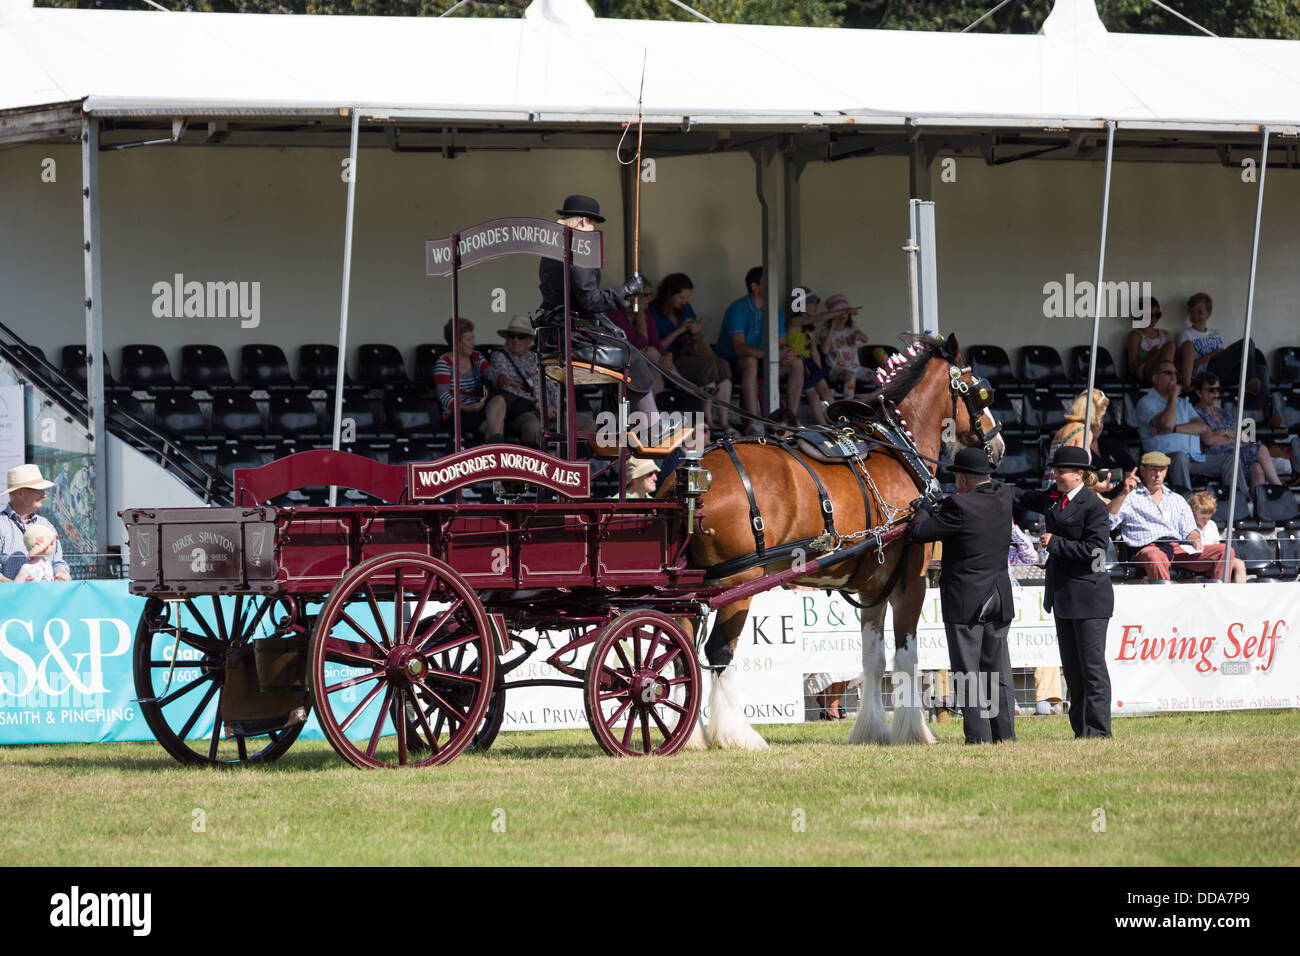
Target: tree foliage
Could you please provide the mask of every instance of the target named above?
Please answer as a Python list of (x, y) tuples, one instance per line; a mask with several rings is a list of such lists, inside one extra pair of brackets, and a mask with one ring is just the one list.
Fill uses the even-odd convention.
[[(693, 8), (718, 22), (799, 26), (960, 32), (996, 5), (997, 0), (683, 0)], [(1300, 39), (1300, 0), (1169, 0), (1168, 5), (1220, 36)], [(452, 6), (455, 0), (155, 0), (167, 8), (209, 12), (399, 16), (437, 16)], [(1123, 33), (1196, 34), (1200, 32), (1148, 0), (1097, 0), (1098, 12), (1108, 31)], [(1052, 9), (1054, 0), (1014, 0), (973, 29), (978, 32), (1025, 34), (1037, 32)], [(588, 0), (598, 16), (623, 19), (693, 20), (691, 14), (666, 0)], [(520, 17), (530, 0), (470, 0), (452, 16)], [(146, 9), (144, 0), (37, 0), (37, 5), (105, 9)]]

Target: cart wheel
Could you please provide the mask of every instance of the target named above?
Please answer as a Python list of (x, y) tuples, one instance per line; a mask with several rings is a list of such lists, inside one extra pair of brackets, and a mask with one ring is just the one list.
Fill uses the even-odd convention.
[(256, 636), (268, 636), (274, 631), (273, 608), (279, 599), (272, 596), (234, 596), (228, 622), (222, 598), (212, 595), (167, 602), (157, 598), (148, 599), (138, 624), (133, 652), (135, 687), (142, 715), (162, 747), (179, 762), (190, 764), (231, 764), (274, 760), (287, 751), (301, 731), (302, 723), (260, 735), (226, 737), (222, 709), (227, 652), (234, 646), (245, 645)]
[(468, 749), (481, 752), (485, 752), (491, 748), (503, 724), (505, 710), (506, 692), (503, 676), (498, 674), (483, 721), (478, 731)]
[(495, 682), (495, 653), (487, 617), (474, 591), (457, 572), (439, 560), (416, 554), (394, 554), (371, 559), (356, 567), (341, 581), (320, 612), (313, 635), (308, 680), (321, 727), (340, 756), (357, 766), (370, 769), (436, 765), (449, 761), (472, 743), (482, 726)]
[(584, 684), (584, 704), (590, 726), (599, 744), (613, 756), (671, 755), (679, 750), (687, 741), (696, 722), (701, 704), (701, 674), (694, 648), (682, 628), (670, 617), (651, 611), (634, 611), (615, 619), (602, 629), (589, 657)]

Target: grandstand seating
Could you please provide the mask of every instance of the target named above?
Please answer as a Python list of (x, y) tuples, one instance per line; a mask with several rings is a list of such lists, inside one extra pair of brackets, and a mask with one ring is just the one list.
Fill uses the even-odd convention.
[[(298, 382), (313, 389), (331, 389), (335, 388), (338, 366), (338, 346), (329, 344), (310, 344), (299, 347), (299, 367)], [(344, 382), (345, 386), (351, 385), (352, 381), (345, 371)]]
[(241, 350), (241, 383), (255, 389), (290, 388), (296, 386), (291, 374), (287, 360), (282, 349), (274, 345), (260, 344), (244, 345)]
[(358, 380), (362, 385), (373, 388), (384, 388), (409, 384), (403, 359), (397, 348), (388, 344), (364, 344), (359, 347), (358, 360)]
[(416, 349), (413, 380), (417, 383), (428, 386), (433, 386), (436, 363), (441, 356), (449, 351), (448, 345), (420, 344)]
[(1008, 354), (999, 346), (985, 345), (973, 345), (965, 349), (966, 358), (975, 376), (987, 378), (996, 388), (1003, 389), (1011, 393), (1019, 393), (1022, 384), (1015, 377)]
[(213, 392), (211, 418), (212, 432), (219, 435), (255, 440), (262, 439), (265, 434), (265, 429), (260, 410), (248, 392), (234, 389), (223, 389)]
[(172, 375), (170, 364), (162, 348), (152, 344), (134, 344), (123, 347), (119, 371), (122, 384), (136, 390), (145, 390), (152, 393), (176, 388), (177, 384)]
[(1290, 389), (1300, 387), (1300, 347), (1296, 346), (1278, 348), (1274, 354), (1274, 372), (1273, 385)]
[(1292, 530), (1300, 529), (1300, 509), (1291, 490), (1283, 485), (1261, 485), (1255, 487), (1251, 494), (1255, 516), (1260, 519), (1271, 522), (1277, 527)]
[(1020, 350), (1020, 379), (1026, 386), (1060, 395), (1073, 395), (1077, 387), (1067, 378), (1060, 355), (1054, 347), (1040, 345), (1027, 345)]
[[(1123, 388), (1124, 383), (1117, 370), (1110, 352), (1104, 347), (1098, 346), (1098, 359), (1094, 381), (1094, 386), (1103, 390), (1117, 390)], [(1071, 378), (1080, 391), (1087, 386), (1091, 346), (1076, 346), (1071, 349)]]
[(229, 388), (235, 386), (224, 351), (217, 345), (183, 345), (181, 359), (180, 382), (190, 388), (210, 391), (216, 387)]

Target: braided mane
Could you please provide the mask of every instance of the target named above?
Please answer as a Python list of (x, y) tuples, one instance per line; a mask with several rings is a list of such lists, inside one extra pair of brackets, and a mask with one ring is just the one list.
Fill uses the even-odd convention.
[(933, 358), (941, 358), (952, 362), (958, 357), (949, 353), (948, 341), (934, 335), (909, 333), (904, 336), (904, 340), (911, 340), (905, 351), (890, 356), (885, 367), (877, 370), (876, 375), (877, 384), (875, 390), (867, 395), (861, 396), (860, 400), (870, 402), (882, 397), (887, 401), (895, 403), (903, 399), (923, 376), (927, 363)]

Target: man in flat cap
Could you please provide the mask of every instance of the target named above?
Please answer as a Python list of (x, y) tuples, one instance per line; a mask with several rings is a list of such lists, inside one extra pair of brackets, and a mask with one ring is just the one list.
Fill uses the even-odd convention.
[(963, 726), (966, 743), (1014, 741), (1014, 693), (1006, 635), (1015, 612), (1008, 568), (1008, 554), (1013, 513), (1013, 489), (989, 478), (993, 470), (983, 449), (975, 446), (959, 451), (952, 466), (958, 492), (931, 509), (927, 498), (912, 502), (916, 512), (908, 528), (911, 539), (920, 542), (944, 541), (940, 583), (942, 612), (948, 641), (953, 684), (963, 715)]
[(1162, 452), (1150, 451), (1142, 455), (1138, 468), (1129, 474), (1119, 492), (1111, 500), (1109, 506), (1111, 531), (1119, 527), (1126, 544), (1135, 552), (1134, 561), (1143, 567), (1147, 579), (1169, 580), (1171, 565), (1187, 568), (1195, 573), (1210, 574), (1222, 580), (1226, 549), (1224, 544), (1203, 544), (1190, 506), (1183, 497), (1164, 486), (1171, 459)]
[[(28, 551), (23, 539), (29, 527), (42, 527), (57, 535), (57, 529), (46, 519), (36, 513), (53, 483), (44, 479), (37, 465), (24, 464), (9, 470), (7, 477), (8, 504), (0, 514), (0, 582), (11, 582), (27, 559)], [(68, 565), (63, 557), (61, 544), (56, 537), (53, 549), (49, 556), (55, 581), (71, 581)]]

